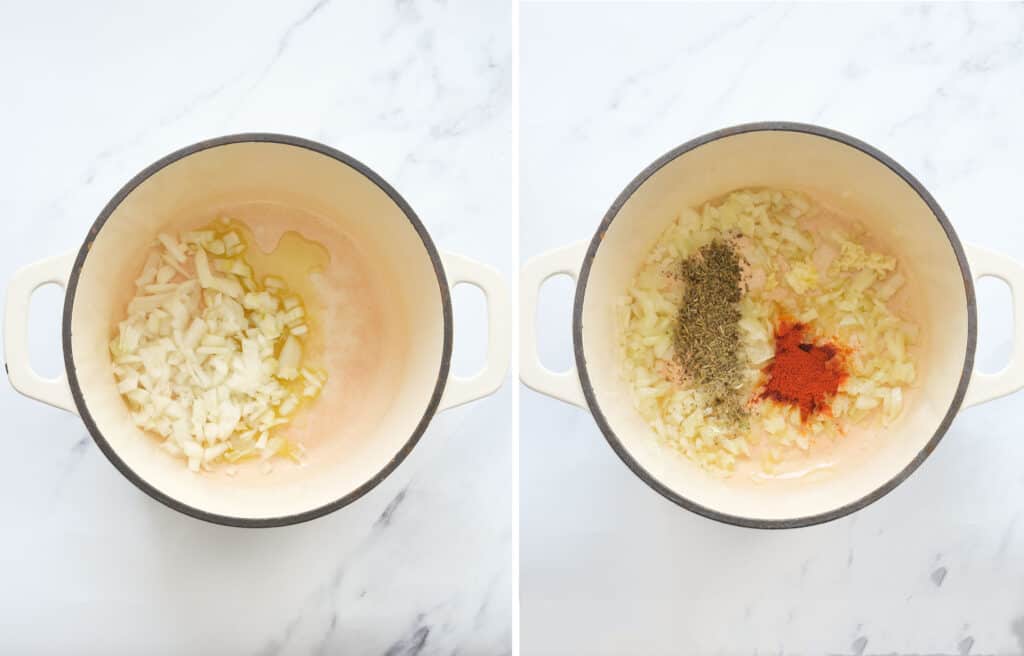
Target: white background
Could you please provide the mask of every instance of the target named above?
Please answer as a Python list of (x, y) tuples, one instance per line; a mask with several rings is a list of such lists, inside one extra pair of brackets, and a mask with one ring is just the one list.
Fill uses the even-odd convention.
[[(487, 261), (511, 278), (515, 271), (515, 189), (512, 4), (508, 1), (410, 2), (343, 1), (134, 3), (134, 2), (0, 3), (0, 181), (0, 281), (31, 261), (77, 247), (102, 206), (129, 178), (157, 158), (200, 139), (246, 131), (278, 131), (320, 140), (363, 161), (395, 186), (421, 217), (439, 248)], [(164, 507), (137, 490), (106, 461), (76, 417), (25, 399), (0, 383), (4, 472), (0, 490), (0, 654), (34, 654), (496, 654), (511, 653), (513, 632), (513, 558), (511, 384), (489, 399), (438, 415), (409, 459), (383, 484), (352, 506), (307, 524), (280, 529), (242, 530), (205, 524)], [(469, 374), (482, 359), (486, 335), (481, 294), (455, 292), (456, 370)], [(30, 346), (36, 362), (48, 374), (60, 370), (59, 293), (49, 288), (37, 294)]]
[[(963, 412), (929, 461), (893, 493), (856, 515), (815, 528), (765, 533), (721, 525), (688, 513), (656, 495), (618, 460), (587, 413), (523, 389), (521, 405), (521, 589), (523, 654), (877, 654), (881, 653), (1024, 654), (1024, 396), (1018, 395)], [(1017, 197), (1024, 175), (1024, 5), (766, 5), (529, 3), (521, 13), (521, 258), (590, 236), (613, 199), (632, 177), (667, 150), (706, 131), (743, 122), (774, 119), (812, 122), (848, 132), (880, 148), (910, 169), (934, 193), (964, 240), (1002, 250), (1024, 261), (1024, 211)], [(542, 357), (552, 368), (570, 365), (570, 284), (563, 278), (543, 288), (540, 323)], [(1009, 354), (1009, 299), (1004, 287), (981, 285), (979, 363), (993, 371)]]

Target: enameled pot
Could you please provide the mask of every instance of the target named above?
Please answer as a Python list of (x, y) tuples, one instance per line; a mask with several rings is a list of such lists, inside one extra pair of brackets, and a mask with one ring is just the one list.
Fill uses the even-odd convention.
[[(143, 491), (176, 510), (214, 523), (251, 527), (291, 524), (322, 516), (361, 497), (392, 472), (411, 451), (436, 412), (494, 393), (506, 374), (510, 350), (509, 307), (505, 288), (496, 270), (460, 256), (439, 253), (420, 220), (398, 192), (365, 165), (328, 146), (295, 137), (261, 133), (221, 137), (186, 147), (154, 163), (126, 184), (101, 212), (77, 251), (40, 261), (17, 272), (9, 285), (5, 321), (5, 358), (10, 382), (20, 393), (80, 415), (95, 441), (114, 466)], [(310, 451), (307, 466), (276, 465), (272, 475), (196, 475), (157, 447), (160, 442), (137, 429), (116, 389), (108, 346), (144, 259), (158, 232), (188, 229), (226, 213), (249, 224), (261, 250), (271, 251), (283, 233), (291, 230), (326, 247), (331, 259), (318, 278), (323, 312), (324, 365), (330, 378), (319, 399), (303, 410), (301, 429)], [(31, 292), (44, 283), (57, 283), (66, 289), (62, 328), (65, 372), (59, 379), (45, 380), (31, 370), (26, 347), (27, 313)], [(484, 369), (469, 379), (450, 374), (453, 336), (450, 288), (460, 282), (482, 289), (488, 301), (489, 343)]]
[[(961, 408), (990, 400), (1024, 388), (1024, 302), (1024, 266), (1005, 256), (962, 243), (936, 201), (910, 173), (882, 152), (850, 136), (812, 125), (774, 122), (743, 125), (710, 133), (673, 149), (639, 174), (614, 201), (591, 239), (535, 257), (524, 265), (521, 276), (521, 380), (531, 389), (589, 410), (612, 448), (630, 469), (660, 494), (681, 506), (713, 519), (747, 527), (780, 528), (805, 526), (832, 520), (867, 506), (899, 485), (931, 454)], [(634, 409), (630, 390), (619, 371), (614, 301), (625, 294), (644, 256), (664, 228), (679, 216), (679, 211), (744, 187), (788, 188), (808, 192), (863, 222), (870, 235), (889, 245), (907, 272), (920, 312), (915, 316), (923, 335), (917, 348), (917, 381), (905, 409), (865, 462), (819, 481), (774, 491), (739, 485), (707, 473), (680, 454), (659, 447), (655, 434)], [(986, 275), (1006, 280), (1014, 297), (1015, 345), (1011, 361), (1004, 370), (991, 376), (973, 370), (977, 331), (974, 281)], [(545, 369), (537, 359), (535, 318), (538, 289), (546, 279), (561, 273), (577, 280), (572, 325), (575, 368), (559, 374)]]

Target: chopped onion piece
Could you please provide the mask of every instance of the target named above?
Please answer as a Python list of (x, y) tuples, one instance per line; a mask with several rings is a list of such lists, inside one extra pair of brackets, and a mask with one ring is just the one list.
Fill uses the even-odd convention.
[(137, 286), (141, 287), (152, 282), (155, 278), (161, 259), (159, 253), (153, 252), (148, 257), (144, 265), (142, 272), (135, 282)]
[(287, 415), (295, 410), (298, 404), (298, 399), (294, 395), (288, 397), (281, 405), (279, 409), (279, 413), (283, 415)]
[(298, 374), (298, 367), (302, 356), (301, 346), (297, 338), (293, 335), (289, 335), (282, 348), (281, 353), (278, 359), (279, 363), (277, 377), (289, 380), (296, 378)]
[(164, 233), (158, 234), (158, 239), (163, 245), (170, 256), (179, 263), (184, 263), (187, 258), (184, 250), (173, 237)]
[(317, 388), (320, 388), (323, 382), (317, 377), (307, 368), (302, 368), (300, 372), (303, 377), (309, 382), (309, 384)]

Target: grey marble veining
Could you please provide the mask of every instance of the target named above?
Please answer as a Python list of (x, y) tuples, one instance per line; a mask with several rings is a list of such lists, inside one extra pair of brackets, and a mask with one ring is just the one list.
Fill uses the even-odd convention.
[[(962, 412), (937, 450), (907, 482), (866, 510), (830, 524), (796, 531), (760, 532), (717, 524), (686, 512), (659, 497), (618, 461), (588, 414), (523, 389), (521, 400), (521, 572), (523, 656), (646, 654), (1024, 654), (1024, 442), (1021, 438), (1024, 396), (1020, 394)], [(718, 4), (524, 3), (521, 16), (521, 258), (591, 236), (605, 211), (627, 182), (665, 151), (709, 130), (753, 120), (809, 121), (848, 132), (884, 150), (914, 173), (936, 196), (963, 239), (1024, 259), (1024, 224), (1015, 192), (1024, 176), (1024, 4)], [(979, 288), (981, 331), (977, 358), (984, 370), (994, 371), (1010, 352), (1010, 311), (1005, 292), (988, 283)], [(560, 282), (541, 296), (541, 356), (550, 364), (569, 364), (569, 285)]]
[[(0, 118), (6, 130), (0, 164), (3, 177), (0, 279), (22, 265), (77, 246), (102, 206), (133, 174), (169, 151), (205, 138), (244, 131), (280, 131), (321, 140), (363, 161), (395, 186), (417, 212), (439, 248), (489, 262), (510, 277), (517, 267), (507, 245), (515, 240), (513, 61), (512, 6), (509, 2), (366, 1), (314, 0), (291, 3), (9, 3), (0, 14)], [(511, 390), (437, 416), (413, 453), (386, 481), (358, 502), (321, 520), (282, 529), (242, 530), (210, 525), (180, 515), (145, 496), (118, 473), (95, 447), (78, 418), (25, 399), (0, 384), (7, 472), (0, 496), (0, 512), (6, 521), (0, 546), (0, 652), (7, 654), (343, 654), (387, 656), (511, 653), (513, 632), (513, 558)], [(483, 309), (456, 291), (456, 369), (469, 374), (485, 348)], [(43, 372), (60, 367), (58, 294), (45, 290), (33, 319), (32, 350)]]

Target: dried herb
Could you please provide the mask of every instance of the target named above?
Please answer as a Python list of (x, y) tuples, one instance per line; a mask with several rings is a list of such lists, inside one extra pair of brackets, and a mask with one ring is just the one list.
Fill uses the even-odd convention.
[(683, 372), (704, 395), (717, 416), (728, 423), (743, 423), (748, 411), (742, 394), (744, 371), (741, 336), (739, 327), (742, 272), (740, 259), (733, 245), (723, 239), (716, 239), (682, 261), (679, 272), (685, 287), (684, 295), (678, 313), (674, 338), (675, 356)]

